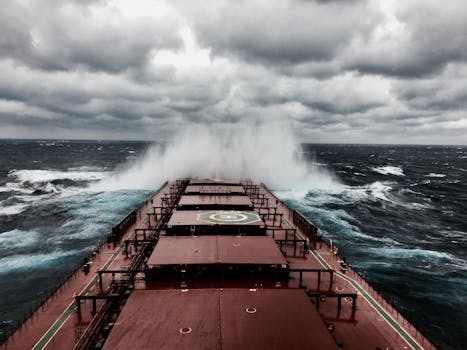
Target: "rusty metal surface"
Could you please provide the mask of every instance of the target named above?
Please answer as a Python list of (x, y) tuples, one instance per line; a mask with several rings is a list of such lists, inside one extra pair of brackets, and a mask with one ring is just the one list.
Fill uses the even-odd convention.
[(188, 236), (161, 236), (159, 241), (153, 252), (147, 262), (148, 266), (160, 265), (199, 264), (225, 263), (232, 264), (286, 264), (287, 262), (270, 236), (200, 236), (196, 237)]
[(185, 195), (180, 198), (178, 205), (181, 206), (204, 206), (221, 205), (240, 206), (244, 207), (246, 206), (251, 207), (252, 203), (248, 196), (240, 195), (236, 196), (226, 195)]
[(338, 349), (317, 312), (307, 298), (302, 290), (278, 289), (260, 289), (256, 291), (245, 289), (197, 289), (184, 292), (177, 290), (148, 290), (134, 291), (131, 295), (105, 343), (104, 350), (117, 349), (254, 349)]

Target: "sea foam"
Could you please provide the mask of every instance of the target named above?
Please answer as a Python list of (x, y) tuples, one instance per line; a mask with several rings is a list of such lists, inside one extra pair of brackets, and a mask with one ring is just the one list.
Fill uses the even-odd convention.
[(8, 256), (0, 259), (0, 274), (4, 274), (18, 270), (21, 270), (37, 268), (45, 268), (51, 264), (55, 264), (60, 260), (67, 257), (78, 255), (84, 251), (81, 250), (71, 250), (67, 251), (52, 251), (47, 253), (33, 254), (21, 254)]
[(401, 176), (405, 176), (405, 175), (402, 168), (397, 166), (392, 166), (386, 165), (388, 166), (384, 166), (376, 167), (372, 168), (373, 171), (384, 175), (390, 175)]
[(22, 170), (14, 170), (9, 173), (9, 177), (16, 177), (19, 181), (23, 182), (36, 183), (40, 183), (49, 182), (55, 180), (63, 180), (67, 179), (75, 181), (90, 181), (102, 179), (105, 175), (105, 172), (89, 171), (68, 171), (46, 170), (31, 170), (26, 169)]
[(446, 174), (432, 173), (430, 173), (424, 176), (428, 177), (437, 178), (441, 178), (446, 177)]
[(21, 248), (36, 245), (34, 244), (38, 241), (39, 233), (35, 231), (25, 231), (14, 229), (15, 230), (0, 233), (0, 248), (6, 248), (10, 249), (15, 248)]
[(224, 177), (239, 179), (248, 178), (263, 182), (275, 189), (291, 189), (303, 191), (306, 195), (307, 190), (312, 188), (331, 189), (341, 186), (339, 182), (327, 171), (313, 162), (303, 160), (300, 147), (289, 129), (279, 125), (251, 125), (250, 127), (232, 126), (226, 129), (218, 129), (214, 127), (190, 125), (176, 134), (165, 146), (155, 145), (149, 149), (143, 158), (136, 162), (128, 165), (127, 169), (115, 175), (106, 177), (99, 184), (91, 186), (98, 190), (133, 189), (155, 189), (165, 181), (183, 177), (201, 177), (220, 178)]
[(29, 205), (21, 203), (10, 205), (5, 205), (4, 202), (0, 202), (0, 216), (4, 216), (15, 215), (19, 214), (25, 211), (28, 206)]

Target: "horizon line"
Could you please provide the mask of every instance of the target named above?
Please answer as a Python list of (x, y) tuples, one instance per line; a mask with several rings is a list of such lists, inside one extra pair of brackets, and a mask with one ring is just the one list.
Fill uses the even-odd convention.
[[(69, 142), (127, 142), (150, 143), (159, 143), (168, 142), (168, 140), (160, 140), (116, 139), (82, 139), (78, 138), (74, 139), (60, 138), (0, 138), (1, 141), (21, 141), (38, 142), (42, 141)], [(463, 147), (467, 147), (467, 144), (446, 144), (412, 143), (378, 143), (342, 142), (303, 142), (297, 142), (301, 144), (332, 145), (354, 145), (377, 146), (440, 146)]]

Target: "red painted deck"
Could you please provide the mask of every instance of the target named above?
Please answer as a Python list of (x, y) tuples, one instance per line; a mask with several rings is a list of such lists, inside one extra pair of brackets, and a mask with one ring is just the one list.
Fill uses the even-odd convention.
[(185, 191), (185, 194), (215, 194), (236, 195), (240, 195), (245, 193), (243, 186), (237, 185), (188, 185)]
[(252, 207), (253, 205), (251, 201), (248, 196), (242, 195), (235, 196), (227, 195), (183, 195), (180, 199), (178, 205), (179, 207), (190, 206), (196, 206), (200, 207), (207, 206), (219, 206), (244, 207)]
[[(263, 289), (252, 291), (245, 289), (193, 289), (185, 292), (178, 290), (155, 290), (135, 291), (128, 300), (104, 347), (105, 350), (124, 349), (268, 349), (314, 349), (318, 350), (337, 349), (336, 345), (323, 323), (320, 317), (302, 290)], [(147, 317), (147, 315), (157, 315), (157, 317)], [(182, 333), (185, 328), (187, 334)]]
[(286, 264), (287, 262), (281, 253), (271, 237), (267, 236), (174, 236), (161, 236), (161, 237), (152, 254), (147, 261), (147, 266), (162, 265), (189, 264), (214, 264), (218, 263), (231, 264)]

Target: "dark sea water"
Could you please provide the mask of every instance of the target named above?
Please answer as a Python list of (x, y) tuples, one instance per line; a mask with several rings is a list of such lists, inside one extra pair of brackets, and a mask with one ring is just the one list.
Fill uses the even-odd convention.
[[(303, 145), (303, 159), (335, 179), (339, 186), (325, 190), (305, 188), (299, 194), (286, 188), (275, 191), (292, 206), (299, 209), (316, 223), (325, 239), (332, 239), (348, 262), (391, 302), (421, 331), (443, 349), (464, 349), (467, 342), (467, 248), (467, 147), (441, 146), (309, 145)], [(27, 141), (0, 141), (0, 332), (7, 333), (76, 268), (121, 217), (147, 199), (153, 189), (101, 191), (93, 189), (92, 185), (125, 168), (127, 163), (136, 160), (146, 152), (150, 144), (141, 142)]]

